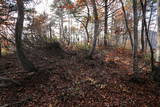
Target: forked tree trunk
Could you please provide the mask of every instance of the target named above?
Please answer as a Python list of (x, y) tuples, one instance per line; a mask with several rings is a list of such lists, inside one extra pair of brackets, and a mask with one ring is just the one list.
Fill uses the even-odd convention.
[(91, 0), (92, 5), (93, 7), (94, 21), (94, 35), (92, 45), (92, 47), (88, 55), (89, 58), (92, 58), (92, 55), (95, 49), (98, 35), (99, 35), (99, 22), (97, 9), (95, 0)]
[[(146, 9), (146, 5), (147, 4), (143, 4), (143, 1), (141, 0), (140, 1), (142, 9), (143, 22), (144, 24), (145, 32), (147, 40), (147, 41), (149, 45), (151, 56), (151, 68), (153, 72), (154, 64), (154, 54), (151, 42), (149, 38), (149, 32), (146, 20), (146, 11), (145, 7)], [(145, 1), (145, 3), (148, 1), (145, 0)]]
[(36, 69), (32, 63), (28, 60), (24, 54), (22, 46), (22, 40), (21, 42), (23, 28), (24, 16), (24, 7), (23, 0), (17, 0), (18, 12), (18, 16), (15, 29), (15, 35), (16, 49), (17, 55), (19, 59), (19, 60), (21, 63), (24, 69), (25, 70), (31, 72), (37, 71), (36, 70)]

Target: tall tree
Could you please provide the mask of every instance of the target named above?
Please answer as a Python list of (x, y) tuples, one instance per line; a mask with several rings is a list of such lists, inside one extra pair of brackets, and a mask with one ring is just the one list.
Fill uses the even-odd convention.
[(145, 34), (147, 39), (147, 43), (148, 42), (151, 54), (151, 68), (153, 72), (154, 64), (154, 54), (151, 42), (149, 38), (149, 31), (146, 20), (146, 4), (145, 4), (147, 1), (148, 0), (145, 0), (145, 2), (144, 4), (143, 1), (141, 0), (140, 1), (142, 9), (142, 14), (144, 27), (145, 29)]
[(51, 3), (51, 11), (55, 13), (55, 18), (56, 16), (59, 21), (59, 30), (60, 38), (62, 39), (64, 36), (64, 31), (63, 33), (64, 27), (64, 14), (65, 16), (64, 8), (65, 10), (64, 6), (66, 1), (64, 0), (54, 0), (53, 3), (52, 5)]
[(123, 13), (124, 15), (125, 23), (129, 36), (131, 44), (132, 49), (133, 47), (133, 42), (131, 30), (129, 29), (127, 17), (126, 12), (124, 6), (124, 4), (122, 0), (120, 0), (122, 7)]
[(1, 42), (2, 42), (0, 37), (0, 57), (1, 57), (2, 53), (2, 46), (1, 48), (2, 43)]
[(21, 40), (22, 36), (23, 29), (24, 15), (24, 5), (23, 0), (17, 0), (18, 14), (18, 16), (15, 29), (15, 34), (16, 48), (17, 55), (19, 59), (19, 60), (21, 63), (24, 69), (25, 70), (31, 72), (37, 71), (34, 65), (28, 60), (23, 51), (22, 42)]
[(157, 35), (157, 43), (156, 56), (156, 60), (155, 58), (156, 62), (160, 62), (160, 0), (157, 0), (157, 24), (158, 22), (157, 26), (158, 24)]
[(155, 60), (156, 62), (156, 66), (154, 66), (153, 73), (153, 79), (158, 82), (160, 82), (160, 0), (157, 0), (157, 24), (158, 22), (157, 26), (158, 24), (157, 35), (157, 43), (156, 56)]
[(133, 9), (134, 23), (134, 39), (133, 52), (133, 72), (137, 73), (138, 69), (138, 60), (137, 56), (138, 44), (138, 20), (137, 7), (137, 0), (132, 0), (133, 2)]
[(104, 21), (105, 19), (104, 28), (104, 45), (107, 46), (107, 39), (108, 25), (108, 0), (104, 0), (105, 6), (105, 17)]
[(94, 34), (92, 43), (92, 47), (89, 52), (88, 57), (91, 58), (96, 46), (97, 38), (99, 34), (99, 20), (98, 15), (97, 8), (95, 0), (91, 0), (91, 1), (93, 8), (94, 22)]
[(141, 5), (143, 5), (142, 8), (142, 14), (143, 18), (142, 19), (141, 32), (141, 51), (144, 52), (145, 44), (144, 44), (145, 42), (144, 31), (145, 26), (144, 22), (145, 24), (146, 13), (147, 1), (145, 0), (143, 4), (143, 1), (141, 1)]

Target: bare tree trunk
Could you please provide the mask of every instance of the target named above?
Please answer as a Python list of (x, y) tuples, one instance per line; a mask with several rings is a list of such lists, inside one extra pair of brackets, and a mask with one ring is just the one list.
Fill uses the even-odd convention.
[(90, 10), (88, 6), (87, 0), (85, 0), (85, 4), (87, 8), (87, 19), (85, 27), (86, 32), (87, 36), (87, 43), (89, 44), (90, 39), (88, 30), (88, 26), (90, 18)]
[(0, 58), (2, 55), (2, 46), (1, 42), (2, 42), (0, 38)]
[[(145, 18), (142, 18), (141, 32), (141, 50), (143, 53), (145, 48), (146, 49), (144, 42), (145, 43), (144, 31), (145, 29), (145, 23), (146, 19), (145, 21), (146, 15), (146, 11), (147, 1), (145, 0), (143, 4), (143, 1), (139, 1), (141, 2), (142, 12), (142, 16)], [(147, 36), (146, 38), (146, 45), (147, 43)], [(147, 30), (147, 32), (148, 32), (148, 31)]]
[(64, 33), (63, 24), (64, 19), (63, 21), (63, 14), (61, 17), (61, 36), (64, 37)]
[(105, 19), (104, 28), (104, 46), (107, 46), (107, 41), (108, 27), (108, 0), (104, 0), (105, 4), (105, 17), (104, 21)]
[(30, 72), (37, 71), (33, 64), (28, 60), (24, 54), (21, 41), (22, 33), (23, 29), (24, 15), (24, 7), (23, 0), (17, 0), (18, 12), (18, 16), (15, 29), (15, 35), (16, 49), (17, 55), (24, 69), (25, 70)]
[(133, 0), (133, 8), (134, 22), (134, 39), (133, 52), (133, 72), (137, 73), (138, 71), (138, 60), (137, 56), (138, 44), (138, 21), (137, 8), (137, 1), (135, 0)]
[(120, 0), (122, 7), (122, 8), (124, 15), (126, 27), (129, 35), (131, 46), (133, 50), (133, 43), (132, 34), (129, 28), (128, 23), (126, 12), (124, 6), (123, 2), (124, 1)]
[(51, 40), (52, 38), (52, 25), (50, 24), (49, 26), (50, 38)]
[(152, 1), (151, 7), (151, 11), (148, 23), (148, 31), (150, 31), (150, 26), (153, 13), (153, 5), (154, 1)]
[(59, 32), (60, 38), (61, 40), (63, 36), (62, 35), (62, 31), (61, 22), (59, 22)]
[(98, 35), (99, 35), (99, 22), (98, 15), (97, 8), (95, 0), (92, 0), (91, 2), (93, 7), (94, 21), (94, 25), (95, 23), (94, 28), (94, 35), (92, 45), (92, 47), (88, 55), (89, 58), (92, 58), (92, 55), (95, 49)]
[(154, 66), (153, 72), (154, 70), (153, 75), (153, 79), (158, 82), (160, 82), (160, 0), (157, 0), (157, 24), (158, 22), (157, 26), (158, 24), (157, 35), (157, 43), (156, 54), (155, 58), (156, 56), (155, 60), (156, 62), (156, 66)]
[(157, 15), (157, 20), (158, 24), (156, 25), (158, 25), (157, 34), (157, 43), (156, 56), (156, 62), (160, 62), (160, 0), (156, 1), (158, 2), (157, 7), (158, 5), (157, 13), (158, 17)]
[[(152, 45), (149, 38), (149, 33), (147, 24), (146, 19), (146, 14), (145, 16), (146, 12), (145, 10), (147, 10), (145, 8), (147, 7), (145, 5), (147, 4), (144, 5), (142, 0), (140, 0), (142, 9), (143, 20), (144, 22), (145, 32), (148, 44), (149, 44), (151, 55), (151, 68), (153, 72), (154, 64), (154, 54), (153, 50)], [(147, 1), (145, 0), (145, 4)]]
[(144, 20), (142, 19), (141, 32), (141, 51), (144, 52)]

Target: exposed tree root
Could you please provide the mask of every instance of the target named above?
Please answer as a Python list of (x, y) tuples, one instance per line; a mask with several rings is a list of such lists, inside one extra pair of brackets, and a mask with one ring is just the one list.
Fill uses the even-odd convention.
[(9, 86), (13, 84), (18, 85), (22, 85), (20, 83), (12, 79), (4, 77), (0, 77), (0, 88), (8, 87)]
[(26, 103), (27, 101), (31, 100), (31, 97), (29, 97), (20, 101), (15, 102), (13, 103), (5, 104), (1, 106), (0, 107), (13, 107), (14, 104), (14, 107), (17, 107), (18, 105)]

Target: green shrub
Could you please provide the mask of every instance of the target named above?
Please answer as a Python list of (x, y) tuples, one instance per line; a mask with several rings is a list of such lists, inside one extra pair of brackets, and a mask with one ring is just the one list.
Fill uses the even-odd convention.
[(8, 55), (9, 54), (9, 50), (5, 48), (2, 48), (2, 56)]
[(81, 43), (77, 43), (75, 46), (76, 48), (85, 50), (89, 50), (91, 47), (92, 46), (84, 43), (82, 45)]

